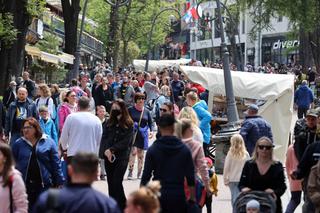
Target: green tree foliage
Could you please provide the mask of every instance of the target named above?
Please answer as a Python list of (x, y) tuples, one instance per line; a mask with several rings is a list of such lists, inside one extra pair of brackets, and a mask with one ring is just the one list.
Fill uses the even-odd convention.
[(5, 46), (9, 46), (13, 43), (12, 42), (16, 40), (16, 37), (17, 31), (13, 26), (13, 16), (9, 13), (3, 13), (5, 14), (0, 13), (0, 40), (1, 45)]
[[(127, 64), (132, 62), (131, 56), (136, 54), (130, 52), (137, 48), (128, 48), (135, 44), (139, 47), (140, 57), (147, 52), (148, 36), (151, 29), (151, 24), (154, 16), (164, 8), (171, 7), (179, 9), (180, 1), (173, 1), (173, 3), (157, 0), (133, 0), (127, 5), (120, 8), (119, 19), (120, 22), (119, 33), (121, 43), (120, 50), (121, 63)], [(109, 15), (111, 10), (109, 5), (103, 0), (91, 0), (89, 2), (87, 15), (90, 19), (94, 20), (97, 25), (96, 31), (98, 38), (106, 44), (108, 43), (109, 35), (108, 36), (110, 22)], [(152, 40), (152, 47), (163, 43), (166, 36), (170, 31), (169, 18), (171, 14), (175, 15), (178, 20), (179, 16), (173, 11), (166, 11), (157, 20), (153, 33)], [(128, 59), (125, 58), (129, 55)]]
[[(67, 70), (64, 69), (64, 65), (62, 64), (56, 64), (50, 63), (43, 61), (40, 59), (35, 59), (33, 64), (32, 65), (31, 70), (38, 75), (44, 75), (44, 77), (45, 81), (49, 83), (56, 82), (62, 80), (65, 76)], [(60, 41), (58, 36), (54, 35), (53, 31), (49, 33), (44, 33), (44, 38), (35, 45), (42, 51), (56, 55), (60, 54), (58, 49), (60, 45), (61, 41)]]
[(47, 0), (28, 0), (27, 9), (26, 7), (27, 12), (31, 18), (37, 18), (41, 17), (45, 9), (46, 1)]

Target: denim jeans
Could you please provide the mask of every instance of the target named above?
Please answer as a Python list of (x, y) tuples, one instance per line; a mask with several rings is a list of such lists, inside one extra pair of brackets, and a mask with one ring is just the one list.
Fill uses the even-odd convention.
[(240, 192), (238, 186), (239, 182), (229, 182), (229, 186), (231, 193), (231, 203), (233, 207), (234, 205), (236, 200)]
[(286, 210), (285, 213), (293, 213), (297, 207), (300, 203), (301, 201), (301, 197), (302, 191), (291, 191), (291, 197), (290, 202), (289, 202)]

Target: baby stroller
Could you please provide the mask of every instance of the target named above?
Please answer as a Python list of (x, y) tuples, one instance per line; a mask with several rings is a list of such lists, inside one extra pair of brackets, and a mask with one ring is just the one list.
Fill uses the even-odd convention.
[(243, 193), (245, 192), (240, 193), (238, 197), (235, 202), (234, 206), (233, 213), (246, 213), (246, 205), (249, 201), (254, 199), (260, 203), (260, 213), (275, 213), (276, 211), (276, 205), (275, 201), (271, 195), (270, 194), (263, 191), (252, 191)]

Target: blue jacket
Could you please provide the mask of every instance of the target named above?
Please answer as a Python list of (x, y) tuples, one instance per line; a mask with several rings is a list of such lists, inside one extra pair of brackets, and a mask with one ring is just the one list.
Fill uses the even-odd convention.
[(208, 112), (208, 107), (205, 101), (203, 100), (202, 100), (193, 105), (193, 109), (194, 109), (200, 122), (200, 126), (199, 127), (201, 130), (203, 134), (204, 139), (204, 143), (209, 144), (211, 139), (211, 121), (212, 117), (209, 111)]
[[(9, 107), (6, 115), (5, 126), (5, 135), (8, 136), (12, 129), (13, 121), (13, 119), (15, 119), (16, 110), (17, 106), (17, 99), (16, 101), (12, 102)], [(35, 104), (32, 100), (27, 98), (26, 102), (27, 110), (27, 117), (33, 117), (37, 119), (38, 117), (37, 109)]]
[(272, 140), (273, 142), (273, 137), (272, 133), (271, 126), (267, 121), (260, 116), (256, 115), (258, 116), (250, 116), (246, 117), (246, 118), (242, 124), (240, 131), (240, 133), (244, 140), (247, 150), (251, 157), (256, 143), (258, 139), (264, 136), (265, 136)]
[[(88, 184), (70, 184), (60, 190), (59, 191), (57, 212), (64, 213), (77, 213), (81, 212), (100, 213), (121, 213), (115, 200), (95, 190)], [(33, 213), (40, 213), (47, 212), (47, 207), (48, 191), (41, 194), (33, 209)]]
[(54, 121), (50, 118), (48, 119), (46, 123), (45, 122), (42, 118), (40, 118), (39, 123), (41, 128), (43, 132), (44, 133), (49, 136), (49, 138), (53, 139), (55, 142), (57, 146), (58, 144), (58, 136), (56, 127)]
[(301, 85), (296, 91), (294, 97), (294, 103), (300, 108), (309, 109), (310, 105), (314, 100), (314, 96), (312, 90), (306, 85)]
[[(57, 146), (53, 140), (48, 138), (48, 136), (43, 135), (36, 145), (36, 149), (37, 159), (39, 165), (42, 182), (44, 188), (49, 188), (49, 187), (62, 185), (64, 183), (64, 179), (61, 168), (61, 163), (58, 154)], [(13, 155), (16, 163), (16, 167), (22, 174), (23, 179), (26, 181), (29, 164), (32, 152), (32, 147), (31, 143), (27, 141), (24, 137), (20, 137), (17, 141), (13, 143), (12, 148)]]

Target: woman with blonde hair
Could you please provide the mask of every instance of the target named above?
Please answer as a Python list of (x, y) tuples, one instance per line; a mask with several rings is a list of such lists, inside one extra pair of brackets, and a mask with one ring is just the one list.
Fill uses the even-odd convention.
[(250, 157), (246, 149), (244, 141), (241, 135), (240, 134), (236, 134), (231, 137), (230, 141), (231, 145), (226, 157), (224, 167), (223, 177), (224, 179), (224, 184), (230, 188), (231, 195), (231, 199), (232, 207), (239, 193), (238, 185), (240, 180), (240, 176), (244, 165), (245, 163)]
[(202, 146), (203, 144), (203, 136), (202, 132), (199, 127), (199, 121), (196, 113), (193, 109), (192, 107), (186, 106), (188, 107), (183, 107), (180, 112), (178, 116), (178, 119), (184, 119), (182, 118), (190, 119), (192, 124), (193, 132), (193, 140), (197, 141), (201, 143)]
[(281, 197), (286, 190), (285, 178), (283, 166), (281, 162), (274, 160), (273, 151), (273, 144), (271, 140), (267, 137), (261, 137), (256, 143), (253, 153), (252, 159), (246, 162), (243, 168), (239, 184), (239, 189), (243, 192), (250, 192), (251, 190), (258, 191), (263, 191), (271, 195), (274, 199), (276, 203), (276, 213), (281, 213), (282, 211)]
[(211, 194), (210, 182), (208, 170), (207, 163), (205, 159), (204, 151), (202, 147), (199, 143), (198, 141), (193, 140), (193, 128), (192, 121), (189, 119), (184, 118), (180, 120), (175, 124), (175, 135), (188, 147), (191, 152), (194, 165), (195, 177), (199, 174), (207, 192)]
[(51, 97), (51, 92), (49, 87), (45, 84), (41, 84), (38, 86), (38, 90), (40, 97), (36, 99), (35, 103), (36, 103), (37, 110), (39, 111), (39, 108), (44, 105), (45, 106), (48, 108), (48, 112), (49, 112), (51, 118), (54, 118), (55, 116), (55, 108), (53, 100)]
[(160, 212), (160, 203), (158, 197), (159, 199), (160, 194), (159, 192), (161, 187), (159, 181), (154, 181), (149, 183), (146, 187), (142, 187), (138, 190), (131, 193), (127, 201), (127, 203), (126, 207), (124, 211), (126, 213), (156, 213)]

